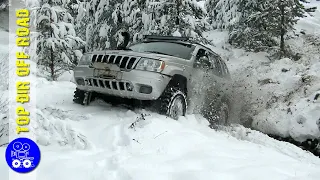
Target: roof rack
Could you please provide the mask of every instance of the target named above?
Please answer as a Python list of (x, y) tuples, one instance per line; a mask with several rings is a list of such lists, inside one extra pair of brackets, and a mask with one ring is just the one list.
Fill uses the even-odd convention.
[(196, 44), (207, 48), (209, 48), (204, 45), (196, 41), (194, 38), (190, 37), (183, 37), (171, 36), (167, 36), (151, 35), (144, 35), (143, 38), (143, 40), (148, 41), (156, 41), (158, 40), (163, 41), (167, 40), (168, 41), (182, 41), (186, 43), (195, 44)]
[(148, 35), (144, 35), (144, 39), (147, 40), (164, 40), (179, 41), (188, 41), (191, 39), (188, 37), (184, 37), (168, 36), (164, 36)]

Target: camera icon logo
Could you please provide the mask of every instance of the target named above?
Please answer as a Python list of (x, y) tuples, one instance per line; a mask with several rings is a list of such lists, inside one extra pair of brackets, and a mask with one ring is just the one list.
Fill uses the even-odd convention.
[(30, 172), (36, 168), (40, 161), (40, 150), (36, 143), (30, 139), (26, 138), (18, 138), (11, 142), (8, 146), (6, 150), (6, 157), (7, 163), (11, 169), (17, 172), (22, 173)]
[(21, 142), (15, 142), (13, 145), (13, 150), (11, 150), (12, 165), (15, 168), (29, 168), (33, 166), (33, 164), (32, 163), (34, 158), (29, 156), (30, 145), (27, 143), (22, 144)]

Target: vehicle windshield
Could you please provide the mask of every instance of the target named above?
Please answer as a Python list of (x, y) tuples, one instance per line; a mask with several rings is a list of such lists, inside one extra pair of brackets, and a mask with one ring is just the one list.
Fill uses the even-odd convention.
[(143, 43), (136, 44), (129, 47), (130, 50), (138, 52), (146, 52), (160, 54), (168, 55), (172, 56), (189, 60), (195, 47), (196, 46), (191, 45), (183, 44), (175, 42), (141, 42)]

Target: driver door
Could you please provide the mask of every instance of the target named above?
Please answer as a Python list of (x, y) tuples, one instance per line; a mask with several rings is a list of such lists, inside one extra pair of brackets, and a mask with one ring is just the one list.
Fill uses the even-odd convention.
[(191, 80), (191, 85), (190, 95), (192, 96), (189, 96), (190, 101), (188, 107), (188, 112), (197, 114), (201, 112), (201, 108), (206, 97), (206, 94), (207, 90), (211, 88), (212, 87), (210, 87), (212, 83), (210, 81), (212, 74), (210, 70), (212, 67), (212, 63), (211, 63), (209, 58), (208, 51), (204, 49), (200, 48), (197, 53), (196, 58), (193, 65), (193, 70)]

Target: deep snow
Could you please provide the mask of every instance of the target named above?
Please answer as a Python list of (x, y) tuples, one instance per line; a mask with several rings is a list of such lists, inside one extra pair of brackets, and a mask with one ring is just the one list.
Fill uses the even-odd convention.
[[(297, 141), (304, 141), (308, 139), (320, 139), (320, 98), (315, 99), (316, 95), (320, 93), (320, 27), (320, 2), (313, 1), (307, 6), (319, 8), (315, 12), (300, 20), (297, 25), (294, 37), (286, 42), (296, 54), (298, 52), (302, 59), (296, 61), (286, 58), (279, 60), (270, 60), (267, 53), (263, 52), (256, 53), (246, 52), (240, 49), (231, 48), (227, 41), (228, 36), (226, 32), (214, 31), (205, 33), (207, 39), (211, 40), (216, 44), (211, 48), (228, 60), (227, 64), (232, 74), (233, 80), (235, 113), (237, 118), (233, 120), (237, 123), (241, 123), (268, 134), (272, 134), (283, 137), (291, 137)], [(299, 33), (304, 31), (304, 34)]]
[[(36, 117), (42, 127), (35, 129), (42, 154), (41, 163), (37, 170), (37, 179), (77, 179), (81, 180), (96, 179), (181, 179), (185, 180), (211, 178), (209, 179), (224, 180), (277, 179), (282, 180), (286, 179), (317, 180), (320, 172), (320, 159), (303, 150), (290, 144), (274, 140), (263, 134), (237, 126), (228, 128), (226, 132), (219, 132), (209, 129), (207, 121), (201, 117), (194, 115), (189, 115), (176, 121), (157, 114), (141, 110), (136, 112), (130, 111), (120, 107), (113, 107), (100, 101), (96, 101), (88, 107), (73, 104), (72, 97), (75, 85), (69, 82), (50, 82), (38, 78), (37, 91), (37, 113), (44, 115)], [(6, 175), (9, 170), (5, 163), (0, 163), (0, 173)], [(140, 113), (148, 115), (142, 119)], [(4, 154), (5, 148), (1, 147), (0, 151)], [(79, 137), (84, 140), (80, 142)]]

